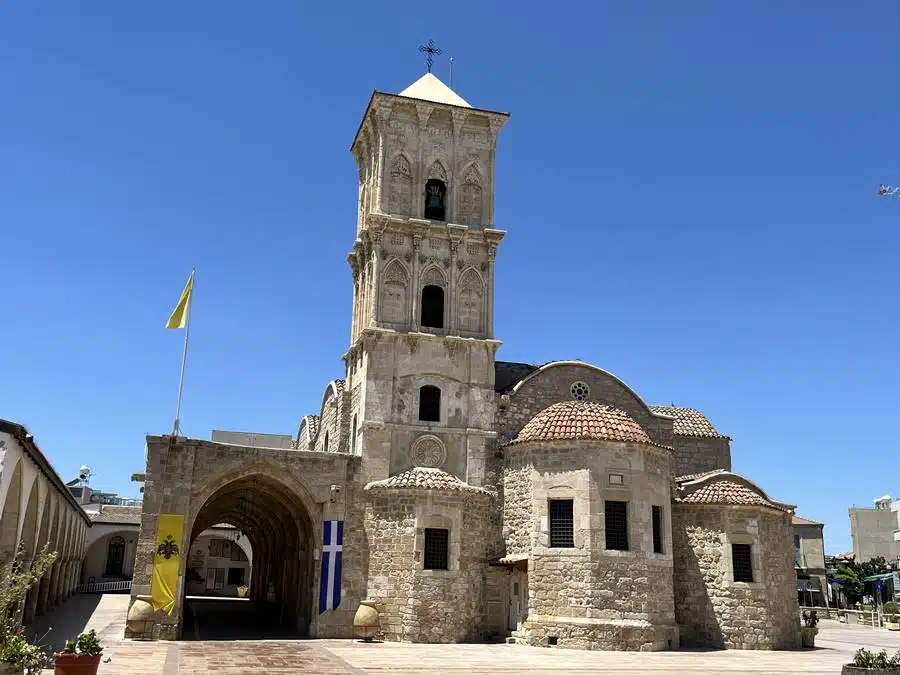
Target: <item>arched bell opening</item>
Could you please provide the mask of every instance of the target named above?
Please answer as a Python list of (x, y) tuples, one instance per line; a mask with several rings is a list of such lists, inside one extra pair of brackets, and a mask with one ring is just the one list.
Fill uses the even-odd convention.
[[(315, 582), (313, 562), (313, 532), (310, 518), (300, 498), (278, 481), (263, 475), (251, 475), (236, 480), (219, 489), (206, 501), (194, 520), (187, 548), (181, 635), (183, 639), (263, 639), (301, 637), (307, 636), (311, 619), (313, 586)], [(237, 558), (236, 547), (247, 553), (239, 541), (246, 541), (250, 552), (246, 599), (229, 593), (228, 572), (217, 564), (226, 551)], [(197, 566), (204, 547), (206, 561), (213, 559), (215, 564), (211, 586), (206, 562), (202, 585), (198, 581)], [(213, 542), (230, 538), (232, 543), (228, 545)]]
[(442, 221), (446, 220), (446, 203), (447, 189), (446, 184), (443, 180), (437, 179), (429, 179), (426, 183), (425, 187), (424, 212), (424, 218), (432, 220)]

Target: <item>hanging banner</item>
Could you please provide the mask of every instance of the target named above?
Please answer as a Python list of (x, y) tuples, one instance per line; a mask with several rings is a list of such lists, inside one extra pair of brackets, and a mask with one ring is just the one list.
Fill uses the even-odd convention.
[(154, 559), (151, 587), (151, 597), (154, 611), (162, 610), (171, 615), (175, 607), (180, 559), (182, 554), (184, 519), (184, 515), (160, 514), (158, 518), (156, 541), (156, 551)]

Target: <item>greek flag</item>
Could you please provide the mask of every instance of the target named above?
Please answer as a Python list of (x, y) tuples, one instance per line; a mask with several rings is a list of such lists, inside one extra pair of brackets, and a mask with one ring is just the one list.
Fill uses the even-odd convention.
[(342, 553), (343, 547), (343, 521), (333, 520), (327, 520), (323, 522), (324, 530), (320, 580), (319, 613), (334, 609), (340, 605), (341, 598)]

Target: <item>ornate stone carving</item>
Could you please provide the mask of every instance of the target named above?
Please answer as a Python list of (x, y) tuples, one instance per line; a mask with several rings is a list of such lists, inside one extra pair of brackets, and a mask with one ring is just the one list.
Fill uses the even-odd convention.
[(442, 180), (445, 184), (448, 181), (446, 169), (439, 160), (435, 160), (429, 169), (427, 177), (429, 179), (437, 179)]
[(484, 282), (474, 268), (470, 268), (461, 275), (459, 282), (458, 301), (458, 317), (459, 327), (465, 332), (480, 333), (483, 329), (483, 320)]
[(412, 213), (413, 178), (411, 165), (405, 155), (399, 154), (392, 160), (390, 176), (390, 201), (389, 208), (390, 212), (408, 216)]
[(410, 448), (409, 454), (412, 465), (417, 467), (440, 468), (445, 464), (447, 456), (446, 449), (442, 441), (436, 436), (430, 434), (426, 434), (419, 437), (415, 440)]
[(430, 266), (422, 276), (422, 286), (431, 285), (446, 287), (446, 281), (444, 275), (437, 266)]
[(408, 320), (409, 276), (405, 268), (399, 260), (394, 259), (385, 268), (381, 291), (380, 313), (384, 321), (397, 324), (405, 324)]

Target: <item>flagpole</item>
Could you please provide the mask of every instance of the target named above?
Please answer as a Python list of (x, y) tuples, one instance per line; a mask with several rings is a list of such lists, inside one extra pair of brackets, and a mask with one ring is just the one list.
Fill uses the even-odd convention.
[(193, 292), (193, 285), (195, 268), (192, 268), (191, 279), (191, 289), (187, 299), (185, 333), (180, 375), (178, 395), (172, 438), (177, 438), (180, 431), (180, 416), (187, 352), (188, 348)]

